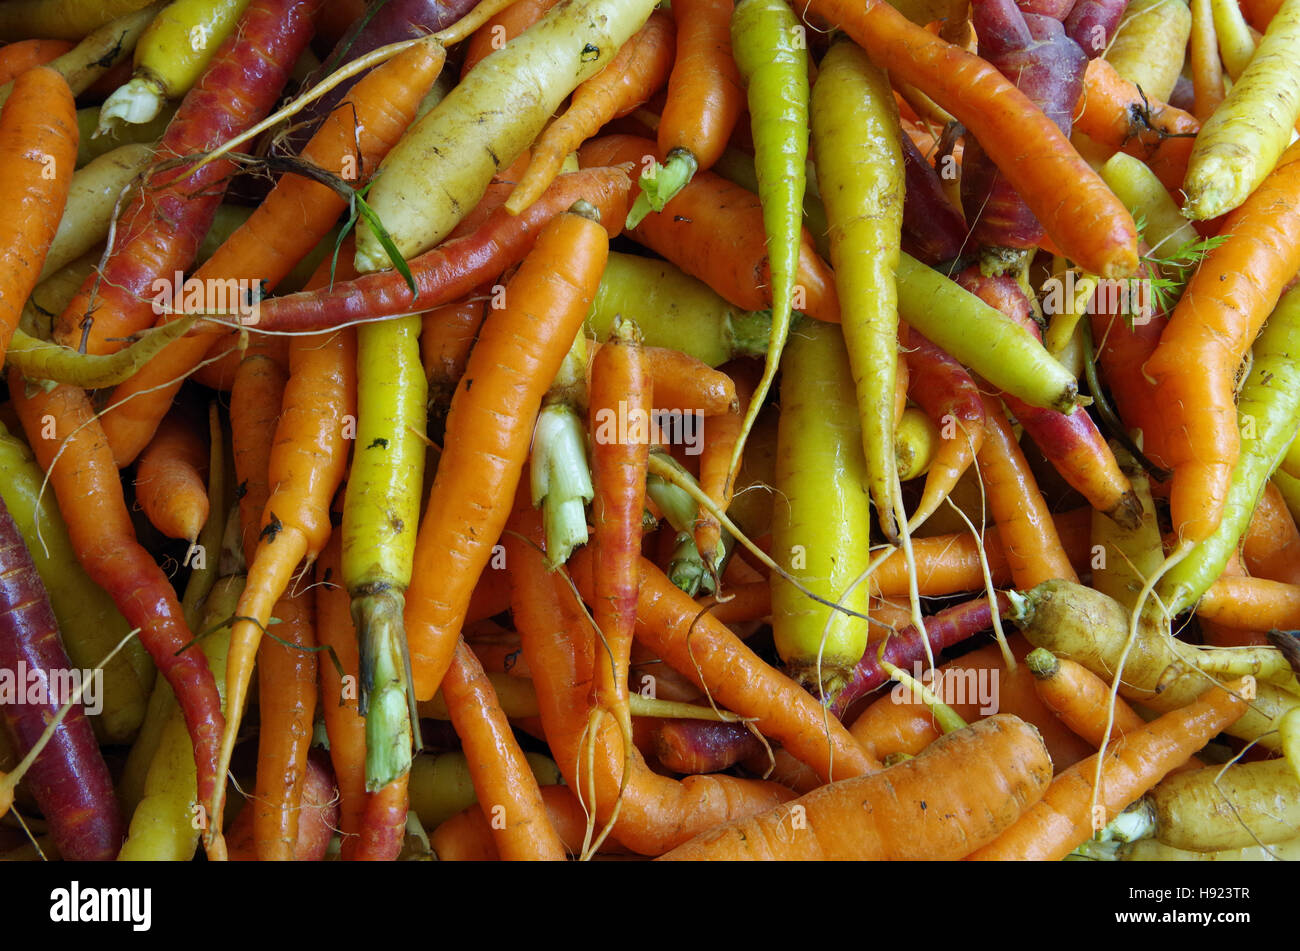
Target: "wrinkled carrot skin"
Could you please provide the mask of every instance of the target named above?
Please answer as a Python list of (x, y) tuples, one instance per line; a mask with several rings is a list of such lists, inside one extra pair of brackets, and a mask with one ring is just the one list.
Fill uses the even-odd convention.
[(951, 860), (993, 840), (1043, 795), (1051, 780), (1052, 765), (1048, 752), (1033, 727), (1013, 716), (999, 715), (942, 737), (924, 755), (877, 774), (827, 785), (798, 799), (800, 822), (793, 823), (791, 806), (778, 807), (762, 815), (716, 828), (660, 857), (664, 860)]
[(317, 561), (315, 591), (318, 641), (322, 645), (332, 647), (342, 669), (341, 675), (330, 661), (318, 664), (320, 707), (329, 741), (329, 753), (337, 783), (339, 798), (339, 829), (342, 837), (341, 858), (352, 861), (360, 844), (359, 835), (367, 801), (365, 785), (365, 720), (359, 711), (358, 690), (353, 686), (345, 693), (343, 678), (350, 676), (352, 685), (359, 684), (359, 650), (350, 610), (350, 598), (341, 580), (341, 534), (335, 533)]
[[(78, 703), (66, 716), (22, 780), (39, 805), (61, 857), (76, 861), (103, 861), (115, 859), (127, 832), (111, 777), (83, 707)], [(4, 634), (0, 635), (0, 668), (14, 674), (21, 666), (50, 676), (73, 668), (60, 639), (59, 628), (31, 555), (8, 509), (0, 502), (0, 616)], [(26, 682), (19, 680), (18, 696), (0, 706), (0, 733), (7, 728), (19, 755), (25, 755), (34, 747), (67, 698), (59, 694), (40, 704), (27, 702)], [(0, 793), (0, 812), (7, 812), (12, 793)]]
[(1252, 576), (1293, 585), (1300, 585), (1300, 534), (1280, 492), (1272, 482), (1266, 482), (1243, 541), (1242, 553), (1247, 568)]
[(259, 690), (259, 733), (254, 828), (255, 848), (260, 861), (293, 861), (299, 836), (300, 816), (305, 807), (304, 790), (308, 775), (308, 760), (317, 703), (317, 654), (308, 649), (316, 647), (314, 608), (310, 594), (303, 592), (278, 600), (272, 614), (281, 621), (273, 628), (277, 640), (264, 639), (258, 650)]
[(1053, 578), (1077, 580), (1045, 502), (1005, 414), (995, 400), (985, 396), (986, 420), (986, 438), (977, 456), (991, 511), (1000, 533), (1013, 579), (1017, 588), (1028, 589), (1042, 581)]
[(1201, 126), (1195, 116), (1156, 100), (1145, 99), (1136, 86), (1119, 75), (1106, 59), (1094, 58), (1089, 62), (1085, 75), (1083, 93), (1076, 108), (1075, 130), (1114, 150), (1120, 150), (1145, 162), (1167, 188), (1177, 191), (1185, 176), (1195, 134)]
[[(620, 733), (609, 718), (600, 718), (603, 728), (596, 735), (594, 777), (583, 754), (595, 660), (595, 637), (564, 580), (546, 570), (542, 553), (512, 532), (503, 537), (511, 572), (512, 604), (526, 657), (534, 677), (543, 728), (556, 763), (570, 788), (588, 799), (587, 776), (595, 779), (596, 803), (586, 802), (601, 822), (608, 822), (621, 782), (624, 759)], [(621, 812), (612, 836), (640, 854), (658, 855), (718, 822), (759, 812), (792, 798), (793, 793), (775, 784), (723, 776), (688, 777), (680, 782), (652, 772), (634, 749), (629, 756), (630, 771), (621, 798)], [(525, 504), (517, 507), (510, 526), (520, 535), (541, 543), (541, 519)]]
[(1221, 519), (1232, 471), (1238, 456), (1240, 442), (1235, 403), (1235, 379), (1242, 361), (1285, 287), (1300, 269), (1300, 147), (1291, 147), (1282, 157), (1278, 166), (1237, 210), (1226, 218), (1221, 233), (1230, 237), (1209, 252), (1192, 276), (1145, 370), (1156, 382), (1158, 400), (1165, 409), (1168, 461), (1174, 469), (1170, 498), (1172, 519), (1182, 539), (1195, 542), (1212, 534)]
[[(994, 586), (1003, 587), (1014, 584), (1000, 530), (995, 526), (988, 526), (981, 541), (968, 531), (913, 539), (913, 553), (916, 567), (919, 593), (923, 596), (941, 596), (980, 590), (985, 584), (978, 553), (984, 551)], [(1090, 541), (1090, 509), (1085, 507), (1051, 516), (1070, 563), (1078, 571), (1086, 571), (1091, 556)], [(890, 554), (877, 568), (870, 579), (873, 592), (888, 597), (906, 597), (908, 590), (907, 567), (901, 551)]]
[[(1243, 714), (1246, 702), (1223, 689), (1213, 688), (1188, 705), (1143, 726), (1107, 748), (1097, 802), (1105, 807), (1107, 821), (1158, 783), (1160, 779)], [(990, 844), (966, 856), (970, 860), (1059, 860), (1088, 838), (1093, 829), (1089, 807), (1092, 801), (1097, 754), (1058, 775), (1040, 802)]]
[(333, 284), (333, 289), (287, 295), (262, 302), (259, 327), (268, 330), (320, 330), (350, 322), (413, 313), (459, 299), (523, 259), (549, 221), (582, 198), (597, 208), (611, 235), (618, 234), (626, 214), (627, 192), (631, 184), (625, 170), (602, 167), (559, 176), (544, 195), (524, 212), (513, 217), (501, 207), (493, 211), (476, 231), (459, 239), (453, 239), (407, 262), (419, 293), (414, 297), (400, 275), (392, 269)]
[[(755, 720), (755, 726), (819, 773), (825, 781), (870, 773), (881, 766), (864, 753), (837, 721), (824, 722), (822, 709), (813, 697), (780, 672), (760, 660), (741, 640), (708, 613), (700, 615), (700, 605), (671, 583), (654, 564), (642, 558), (636, 636), (675, 669), (709, 692), (719, 705)], [(569, 565), (573, 579), (586, 599), (592, 597), (592, 558), (585, 548), (571, 557)]]
[(493, 830), (493, 836), (499, 855), (506, 860), (565, 860), (565, 848), (547, 814), (536, 779), (516, 740), (491, 684), (475, 656), (461, 639), (441, 686), (455, 728), (462, 741), (478, 801), (504, 810), (502, 828)]
[[(1071, 147), (1056, 125), (987, 62), (914, 25), (883, 0), (812, 0), (810, 10), (843, 29), (895, 78), (918, 87), (959, 120), (980, 141), (998, 166), (1020, 193), (1053, 240), (1072, 259), (1100, 276), (1123, 277), (1133, 272), (1138, 262), (1136, 229), (1131, 218), (1112, 193)], [(1064, 181), (1072, 184), (1068, 194), (1061, 194)]]
[[(418, 46), (373, 71), (359, 82), (348, 98), (324, 123), (303, 149), (300, 159), (327, 171), (358, 182), (368, 177), (413, 119), (421, 97), (437, 76), (445, 55), (439, 47)], [(346, 206), (346, 200), (326, 184), (291, 174), (284, 176), (243, 225), (191, 276), (195, 280), (261, 280), (264, 294), (278, 285), (330, 230)], [(179, 389), (186, 375), (222, 342), (210, 339), (223, 328), (213, 323), (207, 333), (193, 334), (173, 343), (135, 375), (115, 389), (109, 403), (126, 402), (103, 418), (105, 429), (120, 467), (133, 460)], [(395, 76), (402, 84), (393, 91)], [(162, 315), (157, 322), (165, 322), (170, 315)]]
[(655, 753), (661, 765), (674, 772), (688, 774), (720, 772), (751, 756), (756, 756), (764, 750), (761, 741), (743, 724), (706, 720), (666, 719), (659, 726), (655, 735)]
[(151, 523), (166, 536), (194, 542), (208, 517), (209, 503), (205, 476), (209, 453), (201, 432), (190, 420), (173, 415), (164, 421), (141, 457), (135, 479), (137, 500)]
[[(648, 214), (628, 236), (678, 265), (685, 272), (700, 279), (733, 304), (750, 311), (770, 308), (770, 268), (765, 242), (754, 242), (754, 235), (764, 233), (761, 203), (757, 195), (712, 173), (700, 172), (660, 212)], [(816, 252), (806, 227), (802, 232), (799, 256), (798, 284), (803, 290), (802, 312), (822, 322), (839, 323), (839, 306), (832, 272)], [(627, 135), (609, 135), (585, 143), (579, 150), (579, 161), (583, 168), (626, 163), (642, 167), (646, 156), (662, 160), (664, 154), (649, 140)]]
[[(63, 513), (78, 513), (67, 520), (71, 542), (89, 576), (110, 594), (130, 625), (141, 629), (140, 638), (160, 671), (173, 687), (193, 742), (198, 778), (198, 801), (212, 818), (219, 791), (218, 752), (224, 724), (220, 695), (202, 652), (195, 646), (187, 647), (193, 639), (171, 584), (148, 552), (137, 542), (124, 499), (121, 481), (86, 392), (63, 384), (46, 393), (38, 389), (28, 394), (23, 379), (14, 371), (9, 378), (11, 397), (32, 450), (47, 473)], [(51, 421), (57, 438), (43, 438)], [(218, 852), (221, 845), (209, 842)]]
[(309, 41), (320, 0), (254, 0), (203, 75), (187, 95), (159, 145), (149, 184), (120, 214), (107, 263), (90, 277), (55, 322), (54, 336), (57, 342), (79, 349), (88, 314), (91, 318), (86, 338), (86, 353), (112, 353), (123, 347), (123, 338), (151, 326), (155, 318), (156, 278), (175, 283), (175, 273), (189, 267), (221, 201), (225, 185), (237, 168), (233, 162), (218, 160), (194, 170), (189, 161), (167, 168), (162, 164), (212, 149), (264, 116), (276, 102), (296, 59)]
[(746, 103), (744, 86), (732, 55), (730, 26), (734, 7), (734, 0), (683, 0), (672, 8), (676, 26), (676, 52), (658, 132), (658, 145), (665, 155), (674, 148), (683, 148), (693, 155), (702, 171), (710, 168), (721, 155)]

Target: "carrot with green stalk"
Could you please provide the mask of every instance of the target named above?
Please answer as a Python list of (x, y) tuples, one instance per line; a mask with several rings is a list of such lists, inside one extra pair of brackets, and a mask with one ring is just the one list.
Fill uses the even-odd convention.
[(818, 180), (830, 225), (831, 255), (841, 307), (841, 323), (855, 386), (869, 490), (887, 541), (898, 544), (902, 504), (893, 463), (894, 435), (893, 400), (898, 342), (897, 272), (903, 208), (903, 160), (896, 102), (884, 75), (852, 41), (835, 42), (821, 62), (812, 100), (812, 135), (817, 158)]
[(769, 267), (772, 323), (765, 364), (732, 453), (730, 469), (734, 479), (747, 437), (776, 375), (790, 327), (799, 264), (809, 131), (810, 94), (808, 77), (810, 61), (803, 29), (785, 0), (739, 0), (731, 20), (731, 35), (734, 60), (746, 85), (755, 151), (755, 162)]

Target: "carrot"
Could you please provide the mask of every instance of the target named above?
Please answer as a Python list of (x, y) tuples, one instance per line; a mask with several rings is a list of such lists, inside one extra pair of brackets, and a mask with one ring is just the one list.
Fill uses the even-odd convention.
[(1300, 783), (1290, 763), (1280, 759), (1219, 766), (1210, 766), (1168, 777), (1146, 795), (1155, 817), (1154, 838), (1165, 845), (1181, 849), (1206, 852), (1280, 843), (1295, 838), (1300, 822)]
[[(1035, 688), (1043, 701), (1069, 728), (1094, 747), (1101, 748), (1107, 737), (1107, 713), (1110, 709), (1110, 687), (1085, 667), (1067, 658), (1056, 657), (1051, 652), (1038, 648), (1026, 656), (1026, 664), (1035, 676)], [(1121, 699), (1117, 698), (1114, 707), (1114, 730), (1120, 739), (1145, 725), (1146, 721)]]
[(74, 44), (66, 40), (58, 39), (28, 39), (8, 44), (0, 48), (0, 84), (12, 82), (19, 75), (37, 66), (43, 65), (72, 49)]
[[(1050, 781), (1051, 760), (1033, 728), (1016, 717), (998, 715), (937, 740), (922, 756), (872, 776), (839, 781), (756, 817), (719, 827), (661, 856), (665, 860), (794, 860), (952, 860), (995, 839), (1042, 796)], [(946, 778), (955, 771), (964, 775), (960, 784)]]
[[(173, 286), (175, 272), (187, 270), (222, 198), (225, 184), (235, 169), (229, 161), (214, 161), (192, 170), (175, 161), (213, 148), (270, 110), (287, 78), (290, 67), (309, 39), (318, 0), (258, 0), (250, 5), (236, 29), (183, 102), (162, 140), (146, 187), (123, 209), (106, 262), (56, 320), (55, 340), (90, 353), (112, 352), (122, 347), (118, 339), (149, 326), (155, 318), (155, 303), (168, 303), (184, 289)], [(158, 216), (170, 222), (167, 230), (153, 226)]]
[[(789, 791), (773, 784), (724, 776), (689, 777), (679, 782), (650, 771), (635, 749), (628, 752), (625, 783), (620, 734), (610, 719), (602, 718), (603, 729), (590, 742), (583, 739), (589, 727), (589, 685), (595, 675), (595, 639), (571, 591), (546, 569), (542, 554), (513, 532), (503, 537), (511, 573), (512, 605), (528, 664), (533, 671), (542, 724), (553, 756), (567, 783), (599, 821), (608, 822), (617, 799), (620, 811), (614, 837), (638, 853), (657, 855), (720, 821), (759, 812), (793, 797)], [(528, 509), (518, 509), (511, 524), (527, 538), (540, 542), (540, 516)], [(593, 759), (581, 755), (584, 748), (592, 750)]]
[[(775, 377), (790, 328), (799, 265), (809, 132), (811, 61), (800, 22), (784, 0), (739, 0), (731, 20), (733, 59), (746, 85), (755, 151), (755, 168), (767, 250), (772, 321), (764, 368), (732, 452), (731, 477), (737, 472), (745, 443)], [(882, 523), (893, 528), (892, 509), (882, 508)], [(873, 496), (881, 504), (880, 486), (872, 485)], [(894, 381), (886, 378), (886, 388)], [(872, 437), (873, 447), (880, 441)]]
[[(864, 774), (878, 768), (874, 760), (860, 750), (837, 721), (825, 722), (821, 706), (795, 683), (758, 659), (730, 630), (707, 613), (700, 615), (699, 604), (673, 585), (660, 570), (642, 558), (636, 637), (674, 668), (708, 692), (718, 704), (755, 721), (755, 726), (827, 779)], [(569, 566), (580, 592), (588, 599), (592, 595), (591, 558), (585, 549), (574, 554)]]
[(1295, 585), (1300, 584), (1300, 532), (1287, 508), (1280, 492), (1272, 482), (1265, 482), (1243, 540), (1243, 558), (1252, 576)]
[(359, 831), (366, 804), (365, 775), (366, 740), (365, 719), (360, 713), (358, 701), (359, 661), (357, 641), (350, 613), (350, 597), (341, 583), (341, 534), (334, 533), (316, 563), (316, 631), (320, 645), (332, 648), (342, 670), (341, 675), (332, 662), (318, 663), (320, 708), (329, 741), (329, 752), (339, 794), (339, 830), (342, 838), (341, 855), (344, 860), (352, 859), (359, 843)]
[(1192, 136), (1201, 127), (1196, 117), (1145, 95), (1137, 86), (1123, 78), (1105, 59), (1090, 60), (1085, 73), (1083, 93), (1077, 105), (1073, 128), (1111, 149), (1123, 151), (1146, 162), (1167, 188), (1176, 189), (1181, 186), (1192, 149)]
[[(708, 437), (700, 454), (699, 469), (699, 481), (702, 489), (725, 511), (734, 495), (735, 486), (730, 474), (732, 448), (740, 433), (744, 418), (743, 414), (753, 396), (754, 374), (749, 372), (749, 364), (743, 360), (728, 366), (738, 397), (735, 411), (711, 416), (708, 425)], [(706, 564), (716, 563), (716, 556), (721, 538), (721, 525), (701, 507), (697, 513), (694, 529), (696, 547)]]
[(113, 20), (148, 6), (148, 0), (103, 0), (88, 4), (80, 0), (14, 0), (0, 6), (0, 41), (9, 42), (34, 35), (57, 39), (76, 40)]
[(1168, 462), (1173, 468), (1170, 502), (1173, 521), (1183, 542), (1199, 542), (1213, 533), (1222, 519), (1232, 471), (1241, 448), (1233, 398), (1238, 367), (1288, 282), (1300, 266), (1300, 173), (1300, 149), (1291, 149), (1276, 170), (1222, 226), (1227, 240), (1210, 251), (1192, 276), (1145, 371), (1157, 384), (1157, 397), (1167, 410)]
[(214, 854), (220, 855), (220, 840), (210, 834), (224, 772), (217, 768), (219, 739), (224, 723), (218, 690), (200, 650), (190, 645), (192, 638), (169, 580), (137, 540), (123, 497), (121, 482), (85, 392), (65, 385), (28, 394), (20, 376), (10, 373), (10, 395), (39, 463), (46, 470), (63, 512), (78, 514), (68, 519), (69, 534), (83, 566), (92, 579), (111, 595), (130, 625), (141, 628), (141, 638), (160, 671), (173, 688), (185, 714), (198, 769), (198, 800), (195, 817), (207, 825), (205, 843)]
[[(533, 26), (483, 62), (426, 116), (417, 121), (382, 162), (380, 174), (366, 198), (387, 228), (392, 244), (403, 257), (412, 257), (440, 243), (484, 193), (493, 175), (530, 145), (561, 101), (582, 81), (598, 72), (645, 22), (655, 6), (651, 0), (615, 3), (610, 0), (564, 0)], [(389, 266), (388, 252), (369, 230), (357, 235), (356, 267), (362, 273)], [(511, 109), (500, 109), (501, 102), (511, 102)]]
[(1069, 561), (1041, 494), (1001, 407), (985, 396), (986, 437), (977, 456), (990, 510), (1000, 532), (1013, 580), (1019, 588), (1031, 587), (1053, 577), (1077, 582), (1077, 576)]
[(1300, 69), (1293, 54), (1300, 41), (1300, 2), (1291, 0), (1282, 4), (1245, 70), (1233, 84), (1225, 99), (1208, 119), (1194, 142), (1183, 187), (1187, 197), (1183, 212), (1192, 219), (1215, 218), (1238, 207), (1256, 190), (1277, 164), (1289, 142), (1300, 113)]
[(650, 210), (661, 211), (699, 171), (711, 168), (720, 158), (745, 106), (744, 84), (733, 49), (732, 23), (735, 17), (735, 0), (686, 0), (673, 9), (677, 47), (657, 134), (660, 157), (640, 178), (640, 192), (626, 222), (629, 229), (637, 225)]
[[(1012, 619), (1033, 645), (1074, 659), (1102, 678), (1113, 679), (1119, 671), (1117, 694), (1162, 713), (1185, 706), (1201, 695), (1214, 680), (1200, 669), (1201, 656), (1197, 649), (1170, 636), (1167, 627), (1142, 618), (1129, 648), (1129, 613), (1111, 599), (1091, 589), (1064, 581), (1046, 581), (1028, 593), (1012, 595)], [(1258, 683), (1256, 696), (1242, 717), (1229, 728), (1227, 732), (1271, 749), (1278, 748), (1276, 722), (1299, 701), (1271, 683)]]
[[(291, 859), (295, 861), (321, 861), (325, 859), (338, 822), (338, 789), (321, 752), (317, 751), (307, 757), (305, 777), (302, 784), (302, 807), (296, 840), (291, 845)], [(255, 839), (256, 802), (249, 801), (231, 823), (228, 837), (230, 861), (250, 861), (258, 858)]]
[(194, 543), (208, 516), (209, 504), (205, 475), (208, 461), (208, 450), (194, 421), (174, 412), (167, 417), (141, 457), (136, 476), (136, 498), (152, 524), (165, 535)]
[(309, 650), (316, 645), (313, 600), (305, 591), (279, 600), (274, 607), (276, 641), (264, 640), (258, 650), (259, 690), (259, 734), (256, 793), (252, 808), (255, 849), (259, 860), (293, 860), (300, 835), (301, 815), (308, 807), (305, 796), (309, 776), (308, 756), (317, 701), (317, 654)]
[[(339, 109), (328, 117), (298, 158), (347, 181), (365, 181), (414, 116), (418, 103), (442, 67), (444, 53), (438, 44), (422, 44), (379, 67), (359, 82)], [(285, 174), (251, 215), (190, 278), (202, 287), (213, 281), (230, 288), (232, 280), (269, 290), (278, 286), (324, 237), (346, 206), (346, 199), (324, 184), (308, 176)], [(110, 402), (122, 404), (104, 416), (104, 427), (121, 466), (133, 459), (190, 372), (206, 354), (212, 338), (224, 325), (215, 323), (204, 333), (176, 342), (131, 380), (117, 387)], [(252, 323), (261, 315), (260, 309), (240, 320)], [(176, 318), (162, 314), (159, 323)]]
[(1237, 577), (1221, 577), (1212, 584), (1197, 603), (1196, 610), (1198, 616), (1229, 627), (1262, 631), (1273, 629), (1289, 630), (1300, 629), (1300, 585), (1286, 584), (1259, 578)]
[[(714, 174), (701, 172), (672, 199), (661, 213), (649, 214), (629, 233), (633, 239), (670, 260), (687, 273), (701, 279), (731, 303), (746, 310), (763, 310), (771, 307), (771, 267), (765, 243), (752, 241), (754, 234), (764, 232), (762, 204), (757, 195)], [(833, 284), (834, 276), (813, 250), (811, 239), (805, 230), (801, 239), (797, 283), (803, 292), (794, 299), (795, 308), (819, 320), (838, 323), (838, 305)], [(585, 167), (634, 162), (660, 154), (651, 141), (628, 135), (610, 135), (589, 141), (579, 149), (580, 164)]]
[(559, 0), (517, 0), (487, 21), (471, 36), (466, 45), (465, 57), (460, 73), (462, 80), (475, 65), (490, 54), (499, 50), (538, 21)]
[(489, 313), (449, 412), (445, 447), (417, 539), (412, 583), (408, 589), (405, 616), (416, 699), (427, 699), (433, 695), (449, 663), (473, 587), (487, 562), (508, 516), (542, 398), (589, 308), (608, 249), (606, 230), (585, 215), (571, 212), (558, 216), (546, 229), (518, 272), (505, 287), (506, 307)]
[(403, 847), (409, 807), (409, 773), (403, 773), (381, 789), (368, 795), (359, 830), (359, 841), (353, 858), (358, 861), (393, 861), (397, 859)]
[(99, 114), (99, 130), (106, 131), (119, 122), (130, 124), (146, 123), (155, 118), (167, 100), (179, 99), (193, 86), (236, 25), (250, 0), (173, 0), (150, 24), (135, 46), (134, 71), (130, 81), (120, 86), (104, 101)]
[(1136, 525), (1123, 528), (1094, 509), (1091, 528), (1091, 587), (1111, 597), (1128, 610), (1135, 610), (1147, 580), (1158, 572), (1165, 557), (1149, 483), (1145, 474), (1125, 449), (1115, 446), (1114, 451), (1119, 463), (1128, 474), (1140, 507), (1141, 516)]
[[(237, 738), (240, 715), (250, 682), (258, 646), (274, 606), (286, 590), (292, 575), (304, 558), (312, 562), (327, 543), (330, 532), (329, 505), (344, 474), (349, 444), (346, 417), (355, 418), (355, 339), (350, 330), (293, 339), (290, 352), (291, 368), (269, 461), (267, 480), (271, 490), (261, 518), (256, 550), (249, 560), (248, 582), (240, 599), (227, 667), (228, 709), (232, 711), (221, 741), (221, 764), (227, 767)], [(324, 264), (314, 280), (323, 281), (327, 272)]]
[(1155, 0), (1135, 0), (1126, 7), (1123, 18), (1103, 55), (1119, 74), (1139, 87), (1149, 96), (1168, 102), (1182, 68), (1194, 17), (1186, 4)]
[(254, 349), (242, 361), (232, 388), (230, 412), (233, 459), (237, 483), (235, 497), (238, 502), (240, 531), (239, 548), (246, 560), (255, 553), (261, 526), (261, 519), (270, 490), (267, 480), (271, 453), (288, 375), (278, 363)]
[[(1059, 860), (1114, 818), (1120, 811), (1158, 783), (1160, 779), (1242, 715), (1246, 705), (1239, 695), (1239, 682), (1227, 688), (1215, 688), (1182, 709), (1173, 711), (1133, 731), (1103, 753), (1076, 764), (1056, 777), (1041, 800), (993, 842), (966, 855), (969, 860)], [(1093, 773), (1100, 774), (1100, 788), (1094, 793)]]
[(834, 44), (820, 65), (812, 103), (812, 136), (817, 158), (818, 181), (824, 197), (831, 238), (831, 259), (841, 306), (841, 322), (855, 389), (866, 468), (867, 486), (887, 542), (898, 545), (903, 506), (892, 452), (895, 442), (892, 397), (896, 382), (898, 315), (896, 277), (903, 212), (904, 165), (896, 108), (886, 77), (851, 41)]
[[(474, 803), (459, 813), (438, 824), (430, 836), (430, 845), (440, 861), (494, 861), (500, 858), (494, 842), (491, 821), (478, 804)], [(575, 856), (581, 854), (587, 818), (580, 800), (569, 787), (562, 785), (542, 785), (541, 791), (548, 817), (560, 836), (568, 853)], [(603, 853), (627, 854), (627, 850), (608, 840), (597, 851)]]
[(1225, 96), (1223, 72), (1212, 8), (1212, 0), (1191, 0), (1192, 30), (1189, 38), (1188, 63), (1193, 81), (1193, 110), (1197, 119), (1204, 123), (1217, 108)]
[(11, 169), (0, 186), (0, 202), (13, 211), (0, 226), (0, 258), (6, 278), (0, 289), (0, 361), (17, 327), (24, 302), (33, 289), (42, 270), (45, 255), (54, 238), (68, 195), (73, 173), (78, 135), (73, 115), (75, 107), (72, 94), (63, 78), (46, 67), (37, 67), (21, 74), (14, 83), (16, 94), (0, 113), (0, 159)]
[[(66, 674), (73, 668), (59, 640), (59, 630), (47, 596), (29, 552), (7, 507), (0, 501), (0, 613), (4, 628), (0, 643), (0, 668), (7, 676), (9, 697), (0, 707), (0, 718), (13, 736), (18, 753), (26, 755), (36, 744), (61, 706), (74, 699)], [(76, 702), (25, 773), (25, 781), (40, 806), (61, 855), (69, 860), (111, 860), (116, 856), (125, 830), (109, 772), (97, 745), (81, 701)], [(7, 812), (12, 798), (10, 777), (0, 775), (0, 816)], [(92, 681), (82, 695), (82, 701), (94, 704), (99, 690)]]
[[(989, 64), (911, 23), (882, 0), (812, 0), (811, 10), (844, 29), (891, 76), (917, 86), (958, 119), (984, 146), (994, 162), (1021, 195), (1059, 249), (1092, 273), (1112, 277), (1128, 276), (1137, 266), (1136, 231), (1130, 217), (1067, 142), (1059, 129)], [(1071, 183), (1067, 193), (1062, 193), (1063, 182)]]
[[(633, 324), (616, 322), (612, 339), (597, 355), (592, 368), (589, 408), (594, 430), (591, 466), (595, 494), (592, 504), (594, 558), (598, 563), (594, 579), (593, 621), (603, 636), (604, 653), (597, 654), (596, 706), (611, 713), (629, 739), (632, 733), (628, 702), (628, 673), (636, 612), (641, 533), (649, 443), (648, 421), (651, 407), (651, 386), (645, 371), (639, 332)], [(623, 415), (628, 421), (627, 432), (609, 440), (601, 418)], [(644, 421), (639, 434), (633, 426), (636, 419)]]
[(495, 209), (474, 233), (448, 242), (408, 262), (417, 289), (414, 295), (395, 270), (364, 275), (349, 281), (336, 281), (331, 289), (285, 295), (262, 303), (258, 327), (263, 330), (319, 330), (355, 321), (407, 314), (456, 300), (523, 259), (536, 242), (541, 231), (557, 215), (580, 199), (597, 207), (611, 232), (617, 234), (619, 216), (625, 212), (629, 180), (624, 169), (601, 168), (560, 175), (541, 199), (519, 216), (511, 216), (502, 208)]
[(478, 662), (461, 639), (441, 685), (453, 723), (464, 744), (477, 798), (493, 815), (493, 839), (502, 858), (524, 860), (564, 860), (564, 847), (547, 814), (536, 778), (513, 735), (496, 698), (496, 694)]
[(516, 215), (538, 198), (558, 173), (565, 157), (610, 120), (630, 113), (648, 99), (666, 82), (672, 61), (675, 30), (673, 18), (661, 11), (655, 11), (639, 31), (624, 43), (608, 66), (576, 89), (566, 112), (546, 129), (533, 145), (531, 161), (504, 205), (507, 210)]

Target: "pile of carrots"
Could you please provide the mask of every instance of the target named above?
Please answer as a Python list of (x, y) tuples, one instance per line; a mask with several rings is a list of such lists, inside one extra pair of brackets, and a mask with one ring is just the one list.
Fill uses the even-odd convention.
[[(0, 858), (76, 860), (696, 859), (1127, 859), (1296, 857), (1300, 839), (1300, 170), (1300, 0), (672, 0), (10, 0), (0, 5), (1, 354), (7, 386), (0, 421)], [(77, 692), (51, 687), (82, 671)]]

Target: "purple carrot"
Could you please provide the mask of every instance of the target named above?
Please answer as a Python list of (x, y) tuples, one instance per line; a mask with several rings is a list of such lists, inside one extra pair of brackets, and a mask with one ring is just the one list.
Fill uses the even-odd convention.
[(1017, 5), (1024, 14), (1037, 14), (1051, 17), (1059, 21), (1064, 21), (1075, 4), (1075, 0), (1017, 0)]
[(902, 225), (903, 250), (930, 266), (955, 259), (962, 253), (967, 231), (960, 212), (954, 207), (943, 189), (936, 171), (922, 155), (908, 135), (902, 135), (905, 176), (905, 191)]
[(1097, 58), (1105, 52), (1121, 21), (1127, 4), (1125, 0), (1078, 0), (1064, 21), (1065, 31), (1079, 46), (1089, 59)]
[[(880, 662), (884, 661), (910, 672), (915, 664), (926, 662), (926, 650), (920, 634), (912, 624), (887, 638), (882, 656), (875, 645), (869, 647), (853, 672), (847, 684), (829, 708), (836, 717), (842, 716), (853, 702), (891, 680)], [(946, 608), (925, 619), (925, 634), (934, 655), (993, 626), (992, 611), (987, 597), (981, 597)], [(1006, 616), (1010, 609), (1010, 602), (1002, 592), (997, 592), (997, 603), (1000, 616)]]
[(755, 734), (743, 724), (737, 723), (689, 719), (665, 719), (660, 725), (655, 736), (656, 755), (663, 766), (674, 772), (692, 775), (722, 771), (751, 756), (764, 752), (763, 744)]
[[(15, 741), (20, 755), (27, 755), (68, 698), (60, 688), (75, 679), (46, 593), (24, 541), (4, 504), (0, 499), (0, 715)], [(23, 779), (37, 801), (61, 857), (71, 860), (102, 861), (115, 859), (125, 835), (123, 819), (108, 770), (81, 704), (73, 706)], [(93, 682), (84, 696), (95, 698)]]
[[(476, 5), (477, 0), (378, 0), (369, 5), (368, 10), (338, 42), (328, 58), (305, 80), (304, 89), (309, 88), (336, 69), (380, 47), (444, 29), (460, 19)], [(294, 120), (300, 126), (287, 138), (287, 148), (294, 154), (300, 152), (321, 120), (336, 108), (351, 87), (363, 77), (363, 73), (342, 83), (320, 99), (310, 104)]]
[[(1081, 93), (1087, 58), (1058, 21), (1051, 16), (1021, 13), (1014, 0), (975, 0), (972, 5), (972, 18), (979, 40), (979, 53), (1030, 98), (1066, 135), (1070, 134), (1074, 109)], [(1028, 249), (1037, 247), (1046, 232), (1018, 194), (996, 168), (973, 136), (966, 136), (963, 159), (961, 189), (966, 221), (971, 223), (973, 239), (979, 247)]]

